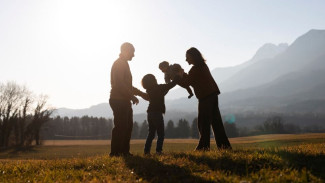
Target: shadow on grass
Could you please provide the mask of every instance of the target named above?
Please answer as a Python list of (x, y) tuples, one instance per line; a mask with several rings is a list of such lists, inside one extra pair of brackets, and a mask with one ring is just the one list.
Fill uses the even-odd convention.
[[(203, 155), (195, 155), (183, 153), (177, 153), (173, 154), (173, 157), (178, 158), (185, 158), (198, 164), (203, 164), (207, 166), (212, 170), (218, 170), (228, 172), (242, 176), (257, 172), (261, 169), (264, 168), (276, 169), (291, 168), (298, 170), (302, 170), (305, 169), (315, 176), (325, 181), (325, 154), (311, 155), (300, 153), (296, 153), (285, 151), (274, 151), (272, 150), (265, 153), (281, 157), (282, 161), (278, 161), (275, 159), (270, 159), (268, 155), (268, 157), (260, 157), (248, 162), (245, 158), (241, 158), (233, 159), (227, 156), (215, 157), (202, 154)], [(251, 151), (247, 153), (252, 153)], [(236, 151), (233, 152), (236, 153)]]
[(22, 153), (31, 152), (37, 152), (37, 150), (35, 150), (34, 146), (31, 146), (27, 147), (19, 147), (13, 148), (11, 152), (9, 153), (12, 154)]
[(180, 167), (176, 165), (168, 165), (164, 164), (157, 160), (153, 158), (149, 157), (134, 156), (132, 157), (126, 157), (124, 158), (126, 166), (130, 169), (134, 171), (135, 174), (141, 178), (149, 182), (184, 182), (213, 182), (191, 174), (191, 173), (188, 169)]
[(284, 150), (276, 152), (271, 152), (278, 155), (279, 156), (284, 160), (288, 162), (290, 168), (291, 167), (300, 170), (305, 169), (309, 171), (315, 176), (323, 180), (325, 180), (325, 155), (323, 154), (319, 154), (315, 155), (309, 154), (300, 153), (284, 151)]
[(266, 156), (265, 158), (262, 157), (249, 162), (244, 158), (239, 158), (233, 159), (232, 157), (226, 156), (217, 157), (205, 155), (204, 154), (196, 156), (196, 155), (189, 154), (183, 153), (172, 154), (176, 158), (185, 158), (197, 164), (203, 164), (207, 166), (212, 170), (217, 171), (222, 171), (227, 172), (241, 176), (247, 176), (251, 173), (254, 173), (259, 171), (260, 169), (265, 168), (273, 168), (278, 169), (283, 167), (282, 163), (281, 162), (270, 159), (269, 160)]

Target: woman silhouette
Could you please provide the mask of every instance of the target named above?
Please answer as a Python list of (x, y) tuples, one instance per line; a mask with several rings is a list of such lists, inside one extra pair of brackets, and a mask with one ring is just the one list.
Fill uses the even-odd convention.
[(189, 65), (193, 65), (188, 74), (183, 74), (183, 81), (184, 83), (193, 87), (195, 94), (199, 101), (198, 106), (198, 127), (200, 135), (199, 143), (195, 150), (210, 150), (210, 124), (213, 130), (216, 143), (218, 148), (232, 149), (225, 131), (219, 109), (218, 102), (218, 96), (220, 93), (219, 89), (215, 81), (212, 76), (208, 67), (205, 62), (205, 60), (199, 50), (193, 47), (188, 49), (186, 53), (186, 60)]

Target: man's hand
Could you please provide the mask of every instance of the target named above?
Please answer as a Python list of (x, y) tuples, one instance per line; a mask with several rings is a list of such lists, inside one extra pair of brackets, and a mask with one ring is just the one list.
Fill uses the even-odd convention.
[(139, 101), (134, 95), (131, 100), (133, 104), (137, 104), (136, 105), (140, 102)]

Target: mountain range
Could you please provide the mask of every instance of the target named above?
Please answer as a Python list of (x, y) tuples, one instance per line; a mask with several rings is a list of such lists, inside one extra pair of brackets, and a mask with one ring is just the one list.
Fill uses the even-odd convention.
[[(296, 39), (291, 45), (284, 43), (277, 45), (268, 43), (259, 48), (254, 56), (249, 60), (237, 66), (212, 69), (211, 73), (218, 84), (221, 91), (220, 100), (220, 107), (223, 114), (232, 113), (242, 113), (250, 111), (261, 112), (277, 112), (306, 113), (310, 112), (325, 113), (325, 107), (325, 30), (311, 30)], [(178, 88), (170, 91), (166, 97), (166, 104), (167, 112), (164, 120), (185, 118), (190, 121), (197, 116), (197, 99), (193, 97), (192, 99), (187, 99), (187, 92), (182, 88)], [(102, 103), (86, 109), (75, 110), (71, 109), (61, 108), (56, 111), (55, 115), (68, 116), (81, 116), (85, 115), (101, 117), (112, 117), (112, 111), (107, 103)], [(138, 106), (134, 106), (134, 119), (142, 122), (145, 118), (145, 112), (149, 102), (141, 100)]]

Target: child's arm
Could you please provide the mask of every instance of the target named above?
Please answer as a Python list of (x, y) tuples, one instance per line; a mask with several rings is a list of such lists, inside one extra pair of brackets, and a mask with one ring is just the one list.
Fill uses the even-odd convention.
[(145, 93), (134, 87), (133, 86), (133, 91), (134, 95), (135, 95), (139, 96), (145, 100), (149, 101), (149, 95), (146, 93)]
[(160, 87), (163, 94), (166, 95), (171, 88), (175, 87), (178, 81), (179, 81), (179, 77), (175, 77), (173, 81), (167, 84), (161, 84)]

